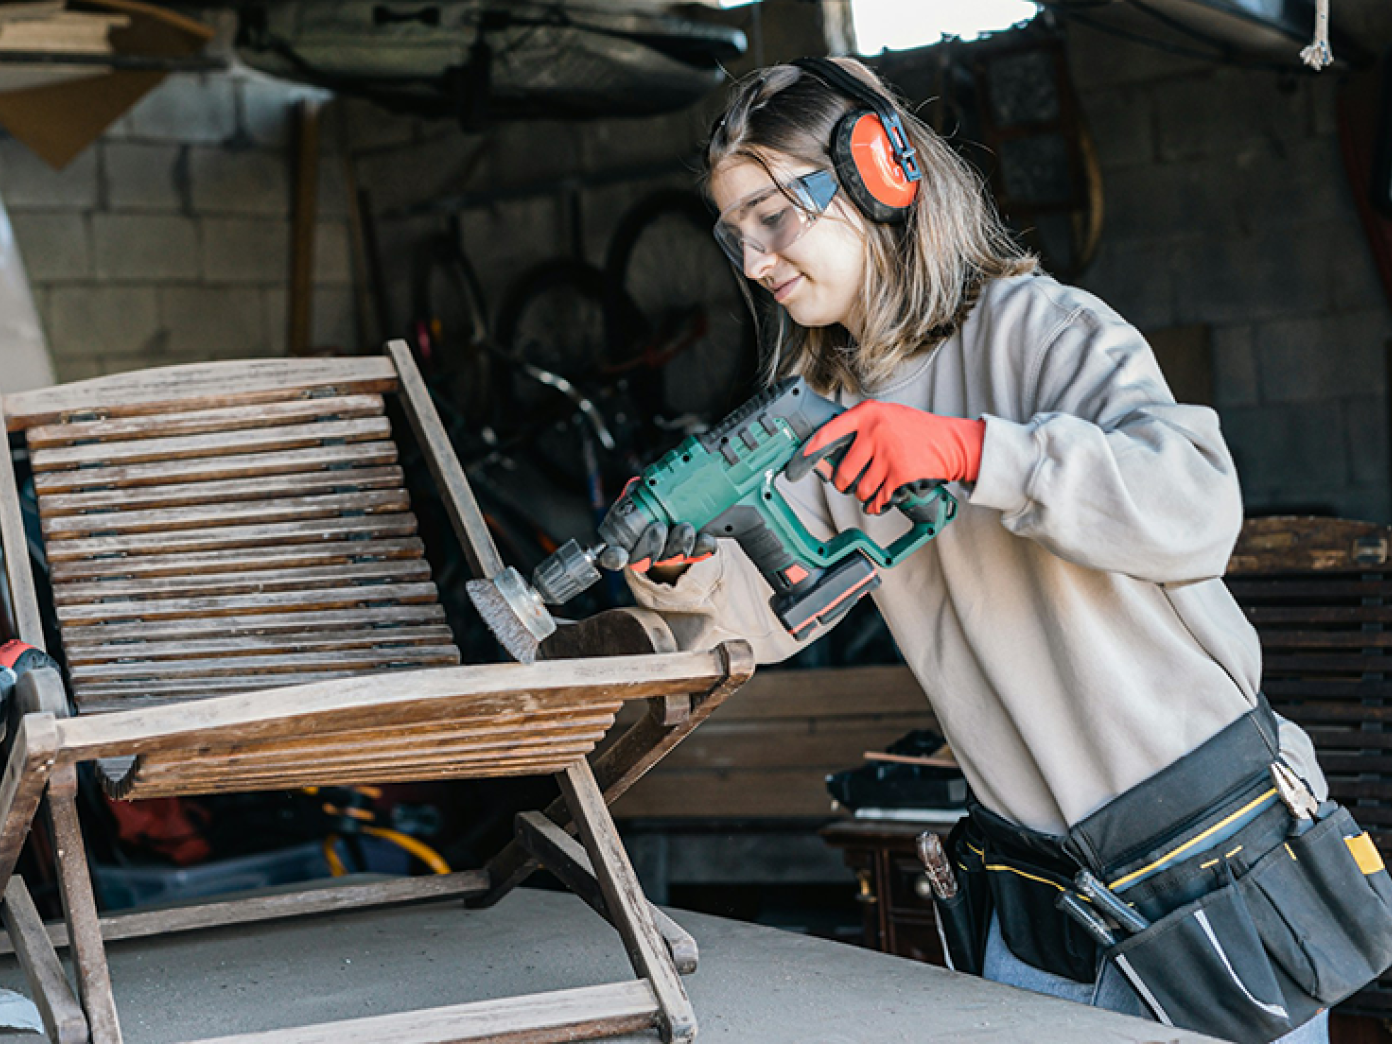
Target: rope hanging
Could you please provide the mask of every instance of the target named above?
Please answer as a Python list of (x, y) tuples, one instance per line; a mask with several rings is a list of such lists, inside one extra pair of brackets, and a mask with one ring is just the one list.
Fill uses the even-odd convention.
[(1321, 70), (1332, 64), (1333, 58), (1329, 40), (1329, 0), (1317, 0), (1315, 33), (1312, 43), (1300, 52), (1300, 57), (1306, 65), (1317, 71)]

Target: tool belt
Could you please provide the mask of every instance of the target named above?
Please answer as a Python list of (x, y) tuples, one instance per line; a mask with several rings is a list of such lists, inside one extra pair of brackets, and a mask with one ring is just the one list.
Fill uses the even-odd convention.
[[(1360, 989), (1392, 965), (1392, 882), (1374, 845), (1345, 809), (1330, 801), (1312, 811), (1277, 784), (1276, 775), (1294, 778), (1280, 761), (1276, 719), (1263, 698), (1257, 707), (1191, 753), (1105, 805), (1060, 837), (1021, 828), (975, 803), (948, 841), (961, 888), (955, 929), (953, 963), (959, 970), (979, 971), (992, 912), (1010, 951), (1030, 965), (1082, 983), (1120, 974), (1142, 1008), (1164, 1023), (1247, 1044), (1273, 1041)], [(1076, 906), (1078, 871), (1089, 870), (1141, 918), (1131, 932), (1115, 922), (1109, 946), (1057, 906), (1063, 894)], [(1087, 910), (1105, 914), (1104, 903), (1083, 902)]]

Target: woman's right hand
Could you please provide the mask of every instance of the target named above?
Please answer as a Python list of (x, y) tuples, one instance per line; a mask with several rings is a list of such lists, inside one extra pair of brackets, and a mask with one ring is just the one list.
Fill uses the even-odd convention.
[(600, 555), (600, 564), (608, 568), (621, 568), (625, 564), (635, 572), (642, 573), (659, 582), (671, 583), (681, 576), (689, 566), (714, 554), (717, 546), (715, 537), (706, 533), (698, 533), (692, 525), (683, 522), (671, 527), (662, 522), (652, 522), (643, 530), (630, 549), (609, 547)]

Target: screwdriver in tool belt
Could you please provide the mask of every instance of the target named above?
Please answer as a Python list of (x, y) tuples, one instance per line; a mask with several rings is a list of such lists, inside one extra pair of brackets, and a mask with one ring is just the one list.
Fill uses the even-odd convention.
[(1086, 906), (1078, 893), (1070, 890), (1060, 891), (1055, 903), (1056, 908), (1070, 916), (1081, 925), (1098, 944), (1105, 948), (1110, 948), (1116, 944), (1115, 936), (1102, 918), (1094, 911)]
[(1083, 869), (1074, 878), (1074, 886), (1080, 894), (1090, 900), (1121, 927), (1131, 934), (1135, 934), (1150, 928), (1150, 922), (1120, 899), (1104, 884), (1087, 870)]

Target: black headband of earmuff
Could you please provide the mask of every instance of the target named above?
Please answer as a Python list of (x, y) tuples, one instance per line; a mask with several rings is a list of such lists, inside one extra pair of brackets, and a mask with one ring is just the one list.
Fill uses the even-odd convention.
[(920, 176), (915, 150), (909, 142), (896, 109), (886, 96), (872, 88), (830, 59), (819, 57), (805, 57), (794, 60), (791, 64), (803, 71), (820, 79), (833, 89), (870, 109), (879, 117), (887, 135), (896, 160), (910, 181), (917, 181)]

